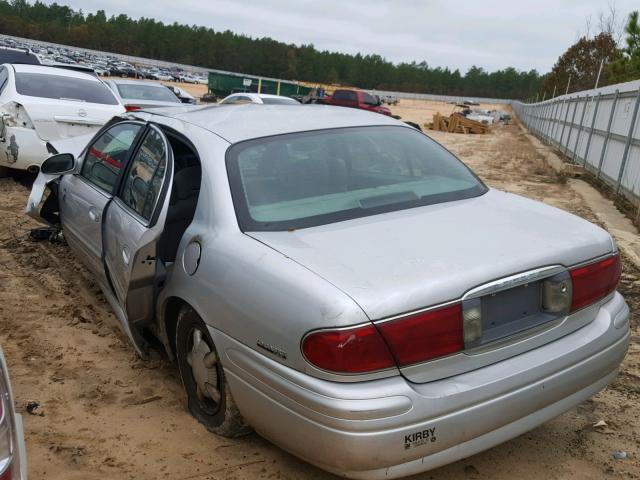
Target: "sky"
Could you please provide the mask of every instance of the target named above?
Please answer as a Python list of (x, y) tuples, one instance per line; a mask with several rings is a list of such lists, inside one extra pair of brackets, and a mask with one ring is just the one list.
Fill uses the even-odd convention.
[[(512, 66), (520, 70), (536, 69), (541, 73), (548, 73), (559, 56), (587, 30), (587, 19), (591, 19), (591, 30), (597, 29), (599, 13), (608, 13), (612, 1), (604, 0), (474, 0), (258, 0), (154, 0), (145, 2), (125, 0), (56, 0), (60, 4), (65, 4), (87, 13), (102, 9), (109, 15), (124, 13), (136, 19), (142, 16), (170, 23), (175, 22), (210, 27), (216, 30), (229, 30), (255, 37), (267, 37), (293, 44), (312, 44), (318, 49), (349, 53), (378, 54), (393, 62), (426, 61), (429, 65), (459, 69), (464, 73), (473, 65), (492, 71)], [(633, 10), (640, 8), (639, 0), (616, 0), (614, 4), (621, 21)]]

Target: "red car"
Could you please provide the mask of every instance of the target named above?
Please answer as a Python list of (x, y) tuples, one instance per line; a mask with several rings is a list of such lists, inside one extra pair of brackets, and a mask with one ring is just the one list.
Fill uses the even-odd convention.
[(348, 89), (339, 89), (334, 92), (332, 96), (322, 99), (323, 104), (341, 106), (367, 110), (386, 115), (391, 116), (391, 112), (388, 107), (383, 106), (378, 98), (362, 90)]

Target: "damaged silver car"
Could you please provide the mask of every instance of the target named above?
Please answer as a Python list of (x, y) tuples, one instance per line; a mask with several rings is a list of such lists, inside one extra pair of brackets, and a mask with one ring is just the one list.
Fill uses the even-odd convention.
[(442, 146), (404, 123), (373, 113), (336, 107), (244, 105), (231, 108), (212, 106), (139, 111), (114, 119), (85, 146), (62, 145), (43, 165), (26, 209), (60, 226), (70, 247), (95, 275), (137, 351), (144, 357), (152, 337), (158, 338), (179, 367), (192, 414), (213, 432), (234, 437), (252, 428), (286, 450), (326, 470), (352, 478), (395, 478), (421, 472), (474, 454), (519, 435), (583, 402), (613, 380), (629, 344), (628, 307), (616, 288), (621, 272), (620, 255), (609, 233), (587, 221), (544, 204), (489, 188)]

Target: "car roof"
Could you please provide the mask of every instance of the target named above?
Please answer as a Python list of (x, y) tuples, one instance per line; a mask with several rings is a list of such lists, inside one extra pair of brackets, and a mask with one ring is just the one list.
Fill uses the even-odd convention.
[(393, 125), (406, 127), (406, 124), (384, 115), (367, 111), (334, 106), (318, 105), (301, 105), (296, 108), (286, 105), (260, 105), (247, 103), (230, 108), (216, 105), (200, 106), (186, 106), (166, 108), (155, 108), (146, 112), (151, 115), (172, 118), (201, 127), (218, 135), (231, 143), (257, 138), (289, 133), (337, 128), (362, 126)]
[(93, 75), (87, 72), (83, 72), (70, 69), (66, 69), (52, 66), (41, 65), (13, 64), (12, 65), (16, 73), (32, 73), (47, 74), (77, 78), (88, 79), (99, 82), (101, 81)]

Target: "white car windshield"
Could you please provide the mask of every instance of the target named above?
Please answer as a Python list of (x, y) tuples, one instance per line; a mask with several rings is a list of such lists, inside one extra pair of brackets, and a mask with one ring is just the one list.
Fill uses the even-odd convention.
[(68, 76), (34, 73), (16, 72), (16, 90), (18, 94), (27, 96), (63, 100), (67, 100), (109, 105), (117, 105), (118, 101), (108, 87), (104, 84), (96, 80), (91, 80)]
[(269, 137), (239, 143), (231, 147), (227, 155), (227, 164), (236, 213), (243, 230), (248, 231), (297, 229), (386, 212), (469, 198), (483, 194), (487, 189), (470, 170), (442, 146), (412, 128), (395, 126), (334, 129)]

